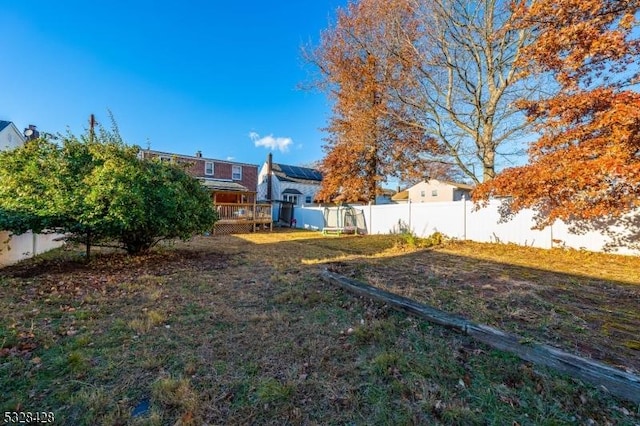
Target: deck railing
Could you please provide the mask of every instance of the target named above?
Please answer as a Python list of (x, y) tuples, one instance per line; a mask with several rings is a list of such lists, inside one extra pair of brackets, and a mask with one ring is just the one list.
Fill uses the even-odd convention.
[(271, 214), (271, 204), (252, 204), (246, 203), (242, 204), (228, 203), (219, 203), (215, 205), (221, 223), (236, 223), (240, 222), (255, 223), (270, 223), (272, 219)]

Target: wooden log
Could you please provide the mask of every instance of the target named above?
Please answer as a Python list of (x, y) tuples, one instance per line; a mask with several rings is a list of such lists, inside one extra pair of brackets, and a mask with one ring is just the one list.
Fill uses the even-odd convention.
[(394, 308), (467, 335), (491, 347), (515, 354), (522, 359), (536, 364), (543, 365), (577, 378), (603, 389), (616, 396), (640, 404), (640, 377), (593, 360), (586, 359), (563, 351), (547, 345), (527, 341), (519, 336), (501, 331), (492, 327), (474, 323), (458, 316), (450, 314), (407, 298), (325, 270), (322, 274), (323, 279), (331, 283), (336, 284), (350, 292), (382, 302)]
[(399, 310), (419, 316), (439, 325), (464, 333), (470, 323), (466, 319), (449, 314), (439, 310), (417, 302), (413, 300), (363, 283), (325, 270), (322, 274), (325, 279), (353, 293), (381, 301)]

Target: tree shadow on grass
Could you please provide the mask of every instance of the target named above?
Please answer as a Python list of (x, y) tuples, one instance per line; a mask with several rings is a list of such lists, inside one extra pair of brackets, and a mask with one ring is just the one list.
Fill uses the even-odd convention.
[(52, 255), (51, 253), (2, 268), (3, 275), (16, 278), (35, 278), (43, 276), (72, 274), (100, 273), (107, 274), (142, 274), (167, 275), (179, 270), (216, 270), (226, 268), (230, 255), (223, 253), (214, 254), (184, 249), (169, 249), (153, 250), (148, 253), (135, 256), (131, 256), (119, 251), (110, 250), (101, 252), (96, 252), (88, 264), (77, 250), (68, 250), (60, 249)]
[[(261, 248), (273, 256), (275, 263), (278, 256), (286, 256), (294, 268), (304, 270), (306, 265), (314, 272), (326, 267), (335, 272), (469, 319), (548, 344), (578, 355), (595, 359), (638, 374), (640, 370), (640, 274), (640, 259), (633, 257), (604, 255), (572, 250), (548, 250), (512, 247), (523, 252), (519, 255), (552, 259), (546, 267), (527, 267), (505, 262), (482, 259), (465, 254), (456, 254), (455, 243), (445, 251), (437, 249), (403, 252), (390, 245), (368, 244), (369, 237), (315, 238), (270, 244)], [(587, 272), (564, 273), (557, 270), (588, 270), (588, 262), (594, 263), (591, 275)], [(596, 271), (601, 268), (612, 268), (614, 279)], [(474, 250), (482, 250), (483, 245), (476, 244)], [(625, 279), (625, 268), (631, 272)], [(507, 252), (511, 246), (502, 245)], [(489, 244), (486, 250), (493, 250)]]

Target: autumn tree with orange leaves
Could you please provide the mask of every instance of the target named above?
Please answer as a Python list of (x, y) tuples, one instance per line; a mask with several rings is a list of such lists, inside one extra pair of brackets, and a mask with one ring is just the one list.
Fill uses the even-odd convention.
[(516, 26), (510, 0), (392, 0), (383, 2), (376, 0), (359, 0), (338, 11), (337, 24), (324, 32), (319, 48), (308, 56), (321, 72), (324, 91), (334, 100), (334, 109), (328, 128), (329, 136), (323, 163), (324, 183), (323, 197), (329, 197), (338, 192), (355, 195), (358, 187), (371, 200), (375, 182), (382, 182), (387, 176), (402, 175), (405, 181), (460, 176), (476, 183), (494, 178), (498, 161), (523, 152), (518, 142), (532, 127), (515, 103), (520, 98), (537, 99), (540, 89), (540, 79), (528, 76), (518, 65), (521, 52), (532, 40), (531, 28)]
[(305, 56), (314, 63), (321, 74), (318, 84), (333, 100), (333, 112), (326, 130), (328, 134), (324, 148), (326, 154), (320, 165), (323, 175), (322, 188), (316, 198), (325, 201), (373, 201), (381, 191), (381, 185), (389, 176), (408, 180), (426, 176), (444, 178), (450, 176), (451, 167), (436, 161), (427, 161), (426, 157), (441, 150), (436, 142), (408, 115), (409, 109), (394, 97), (397, 87), (411, 84), (403, 58), (410, 56), (411, 44), (396, 43), (394, 52), (388, 49), (390, 33), (406, 31), (402, 27), (416, 24), (407, 20), (406, 2), (399, 0), (384, 2), (366, 0), (351, 4), (344, 10), (339, 10), (335, 26), (324, 32), (319, 47)]
[(530, 122), (535, 123), (541, 136), (529, 149), (529, 164), (507, 169), (491, 181), (483, 184), (474, 193), (474, 199), (487, 201), (490, 197), (508, 197), (508, 209), (512, 213), (528, 207), (537, 210), (536, 222), (539, 227), (551, 224), (557, 219), (569, 221), (620, 217), (640, 205), (640, 96), (638, 89), (640, 44), (638, 40), (636, 17), (640, 8), (639, 0), (537, 0), (518, 4), (519, 25), (529, 27), (537, 33), (536, 41), (526, 49), (521, 60), (533, 74), (551, 73), (556, 79), (558, 90), (541, 101), (522, 100), (520, 106), (526, 110)]

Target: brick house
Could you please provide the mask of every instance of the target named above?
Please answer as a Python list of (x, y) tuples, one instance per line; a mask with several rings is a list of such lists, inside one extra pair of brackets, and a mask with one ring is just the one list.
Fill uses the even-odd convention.
[(185, 171), (192, 176), (200, 180), (205, 187), (211, 191), (214, 204), (225, 203), (254, 203), (257, 188), (258, 166), (250, 164), (206, 158), (199, 151), (194, 156), (150, 150), (143, 150), (139, 153), (141, 159), (153, 159), (185, 165)]
[(258, 204), (256, 197), (258, 173), (258, 165), (213, 159), (203, 157), (199, 150), (194, 156), (150, 150), (141, 150), (138, 157), (145, 160), (154, 159), (164, 162), (169, 162), (183, 165), (187, 173), (200, 181), (204, 187), (210, 191), (212, 201), (218, 212), (219, 219), (215, 224), (214, 233), (233, 233), (253, 231), (264, 228), (272, 229), (271, 205)]

